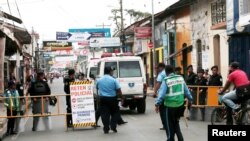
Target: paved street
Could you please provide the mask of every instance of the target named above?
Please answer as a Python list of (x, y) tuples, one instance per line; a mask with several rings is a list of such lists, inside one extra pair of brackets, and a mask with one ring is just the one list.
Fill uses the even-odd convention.
[[(160, 126), (161, 127), (159, 115), (155, 113), (154, 108), (154, 99), (151, 97), (147, 97), (147, 109), (145, 114), (138, 114), (135, 112), (129, 111), (125, 109), (122, 109), (123, 117), (125, 121), (128, 121), (128, 123), (117, 127), (118, 133), (103, 134), (102, 127), (95, 129), (91, 127), (83, 128), (84, 129), (71, 130), (71, 129), (67, 131), (65, 128), (65, 117), (52, 117), (52, 126), (53, 126), (51, 131), (41, 131), (33, 132), (31, 131), (32, 125), (32, 118), (28, 118), (25, 127), (25, 132), (19, 134), (14, 136), (5, 137), (3, 141), (11, 141), (15, 140), (20, 141), (78, 141), (93, 141), (97, 140), (106, 141), (114, 140), (125, 141), (162, 141), (166, 140), (166, 136), (164, 131), (159, 130)], [(187, 141), (207, 141), (207, 126), (210, 122), (190, 121), (188, 123), (188, 127), (186, 127), (183, 118), (181, 121), (181, 126), (184, 138)], [(63, 82), (62, 78), (53, 80), (55, 81), (51, 85), (53, 94), (64, 94), (63, 89)], [(62, 106), (65, 105), (65, 99), (61, 99), (60, 103)], [(61, 108), (61, 109), (65, 109), (65, 106)], [(99, 123), (102, 126), (101, 120)], [(55, 110), (54, 108), (50, 110)]]

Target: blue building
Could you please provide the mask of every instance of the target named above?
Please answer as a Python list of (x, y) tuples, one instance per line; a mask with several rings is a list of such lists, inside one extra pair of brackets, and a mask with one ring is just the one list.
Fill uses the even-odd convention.
[(246, 71), (249, 77), (250, 77), (250, 17), (250, 11), (249, 6), (250, 8), (250, 1), (248, 0), (227, 0), (227, 33), (229, 37), (228, 41), (229, 47), (229, 63), (233, 61), (237, 61), (241, 64), (241, 68), (245, 71)]

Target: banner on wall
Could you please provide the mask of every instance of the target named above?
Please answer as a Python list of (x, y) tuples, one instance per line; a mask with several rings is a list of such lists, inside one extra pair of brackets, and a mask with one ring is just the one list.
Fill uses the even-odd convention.
[(150, 27), (135, 27), (134, 32), (135, 34), (135, 38), (140, 39), (144, 39), (151, 38), (152, 34), (152, 28)]
[(164, 62), (167, 63), (168, 59), (168, 34), (166, 33), (162, 35), (163, 46), (164, 58)]

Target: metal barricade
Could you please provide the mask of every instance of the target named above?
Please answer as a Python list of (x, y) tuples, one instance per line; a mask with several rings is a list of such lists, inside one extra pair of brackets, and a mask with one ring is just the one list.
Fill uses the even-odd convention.
[[(65, 128), (66, 126), (66, 117), (67, 115), (71, 115), (71, 113), (67, 113), (67, 111), (65, 110), (60, 110), (63, 108), (60, 106), (65, 106), (61, 104), (61, 100), (60, 100), (62, 97), (71, 96), (66, 94), (61, 94), (59, 95), (55, 95), (37, 96), (22, 96), (18, 97), (19, 100), (23, 107), (26, 107), (24, 108), (24, 112), (23, 114), (19, 114), (14, 116), (13, 113), (13, 106), (14, 105), (10, 104), (10, 112), (11, 112), (10, 116), (4, 115), (0, 115), (0, 119), (5, 118), (20, 118), (33, 117), (37, 117), (54, 116), (65, 116)], [(56, 97), (57, 101), (56, 105), (52, 107), (57, 110), (49, 111), (47, 114), (45, 111), (44, 106), (44, 102), (45, 100), (49, 100), (50, 97)], [(41, 101), (41, 113), (39, 114), (33, 114), (32, 112), (28, 112), (30, 111), (30, 105), (32, 104), (32, 100), (34, 100), (35, 99), (40, 99)], [(14, 102), (12, 100), (13, 97), (0, 97), (0, 104), (4, 104), (4, 100), (9, 98), (10, 102), (10, 103)], [(22, 103), (22, 101), (23, 100), (26, 102)]]
[[(220, 88), (223, 88), (220, 86), (202, 86), (188, 85), (188, 89), (189, 88), (191, 93), (192, 93), (196, 96), (195, 98), (193, 97), (197, 102), (193, 103), (192, 106), (193, 107), (215, 107), (220, 106), (218, 98), (218, 92)], [(206, 103), (203, 105), (202, 105), (198, 102), (200, 102), (200, 90), (205, 88), (206, 90)]]

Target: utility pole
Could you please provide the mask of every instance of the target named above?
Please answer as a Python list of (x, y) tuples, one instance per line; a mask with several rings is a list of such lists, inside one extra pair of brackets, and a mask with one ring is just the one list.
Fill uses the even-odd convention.
[(151, 39), (153, 47), (153, 52), (152, 50), (153, 56), (153, 79), (154, 85), (155, 87), (156, 72), (155, 68), (156, 66), (156, 61), (155, 46), (155, 32), (154, 27), (155, 29), (154, 18), (154, 0), (150, 0), (152, 1), (152, 39)]
[(124, 51), (122, 50), (125, 45), (125, 40), (124, 29), (123, 14), (123, 0), (120, 0), (120, 6), (121, 20), (121, 24), (120, 39), (122, 44), (120, 50), (121, 53)]

